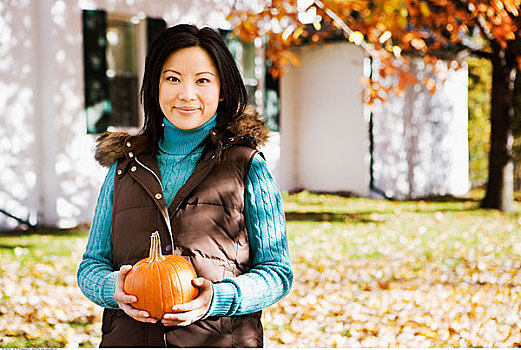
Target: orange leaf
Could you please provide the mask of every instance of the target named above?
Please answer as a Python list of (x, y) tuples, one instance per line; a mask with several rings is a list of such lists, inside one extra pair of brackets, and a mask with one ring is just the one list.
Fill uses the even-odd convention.
[(296, 39), (300, 37), (300, 36), (304, 31), (305, 30), (301, 27), (297, 28), (293, 33), (293, 38)]
[(507, 32), (505, 35), (505, 39), (508, 40), (514, 40), (516, 39), (515, 34), (511, 31)]

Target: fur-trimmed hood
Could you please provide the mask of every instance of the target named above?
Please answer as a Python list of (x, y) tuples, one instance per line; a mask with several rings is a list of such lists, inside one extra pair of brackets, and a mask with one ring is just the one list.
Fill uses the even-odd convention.
[[(252, 147), (262, 146), (268, 140), (269, 129), (266, 127), (264, 119), (258, 114), (252, 106), (248, 106), (242, 115), (238, 116), (225, 130), (214, 129), (210, 130), (210, 136), (212, 141), (220, 152), (234, 145), (248, 145)], [(97, 139), (95, 158), (102, 166), (109, 167), (118, 160), (124, 158), (132, 158), (141, 154), (148, 153), (150, 149), (150, 145), (148, 141), (148, 137), (143, 135), (132, 135), (125, 132), (106, 132)]]

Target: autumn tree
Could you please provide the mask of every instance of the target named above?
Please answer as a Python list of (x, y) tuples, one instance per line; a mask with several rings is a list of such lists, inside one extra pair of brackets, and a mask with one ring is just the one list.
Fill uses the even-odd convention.
[(432, 89), (436, 88), (433, 79), (417, 82), (407, 70), (407, 57), (413, 55), (422, 57), (431, 67), (439, 58), (460, 63), (464, 56), (471, 55), (488, 59), (492, 62), (491, 127), (488, 178), (486, 194), (482, 202), (483, 207), (509, 211), (514, 210), (513, 187), (512, 128), (514, 117), (514, 80), (521, 64), (521, 26), (519, 14), (521, 0), (387, 0), (383, 1), (369, 0), (269, 0), (252, 6), (251, 3), (236, 1), (229, 17), (235, 28), (234, 32), (242, 39), (250, 41), (258, 37), (267, 38), (266, 56), (273, 62), (273, 74), (279, 74), (281, 68), (288, 62), (298, 63), (298, 59), (291, 53), (290, 47), (303, 43), (319, 43), (325, 37), (340, 32), (350, 41), (362, 47), (370, 55), (383, 63), (380, 73), (381, 77), (397, 75), (402, 83), (398, 86), (386, 87), (375, 81), (367, 81), (367, 103), (385, 99), (385, 94), (404, 88), (408, 83), (423, 83)]

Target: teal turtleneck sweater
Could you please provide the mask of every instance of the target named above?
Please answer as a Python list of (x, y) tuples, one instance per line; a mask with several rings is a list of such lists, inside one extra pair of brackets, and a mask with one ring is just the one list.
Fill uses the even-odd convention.
[[(234, 278), (228, 278), (218, 283), (212, 284), (213, 294), (211, 306), (205, 317), (241, 315), (258, 311), (276, 302), (289, 292), (293, 279), (288, 250), (282, 199), (278, 188), (263, 159), (257, 154), (253, 159), (248, 175), (245, 191), (245, 220), (253, 259), (252, 268), (248, 273)], [(78, 283), (84, 294), (95, 303), (105, 308), (119, 308), (114, 298), (115, 283), (118, 271), (114, 271), (112, 260), (112, 240), (111, 221), (113, 188), (116, 163), (110, 168), (101, 188), (85, 253), (77, 273)], [(202, 152), (202, 148), (190, 153), (208, 134), (209, 130), (216, 125), (216, 114), (207, 123), (195, 129), (183, 130), (176, 127), (164, 117), (164, 136), (160, 141), (157, 159), (163, 185), (164, 198), (169, 206), (180, 188), (191, 175)]]

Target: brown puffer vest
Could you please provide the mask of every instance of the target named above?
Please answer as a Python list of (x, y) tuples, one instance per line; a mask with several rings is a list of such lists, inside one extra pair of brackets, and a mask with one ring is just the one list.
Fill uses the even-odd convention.
[[(251, 260), (248, 238), (244, 218), (244, 191), (248, 172), (253, 156), (258, 152), (253, 147), (266, 141), (268, 131), (256, 113), (250, 109), (223, 133), (211, 130), (210, 134), (216, 149), (203, 153), (193, 173), (176, 195), (168, 209), (163, 195), (160, 174), (155, 156), (147, 154), (147, 140), (142, 136), (133, 136), (123, 133), (104, 134), (99, 140), (96, 157), (102, 165), (110, 165), (118, 158), (114, 187), (112, 221), (113, 264), (115, 269), (119, 269), (122, 265), (135, 263), (148, 255), (151, 232), (159, 231), (163, 254), (174, 254), (183, 256), (192, 263), (198, 276), (217, 282), (227, 277), (233, 277), (249, 272)], [(248, 315), (225, 317), (211, 317), (186, 327), (166, 327), (160, 322), (152, 324), (135, 321), (120, 310), (104, 309), (101, 347), (263, 347), (263, 334), (260, 312)]]

